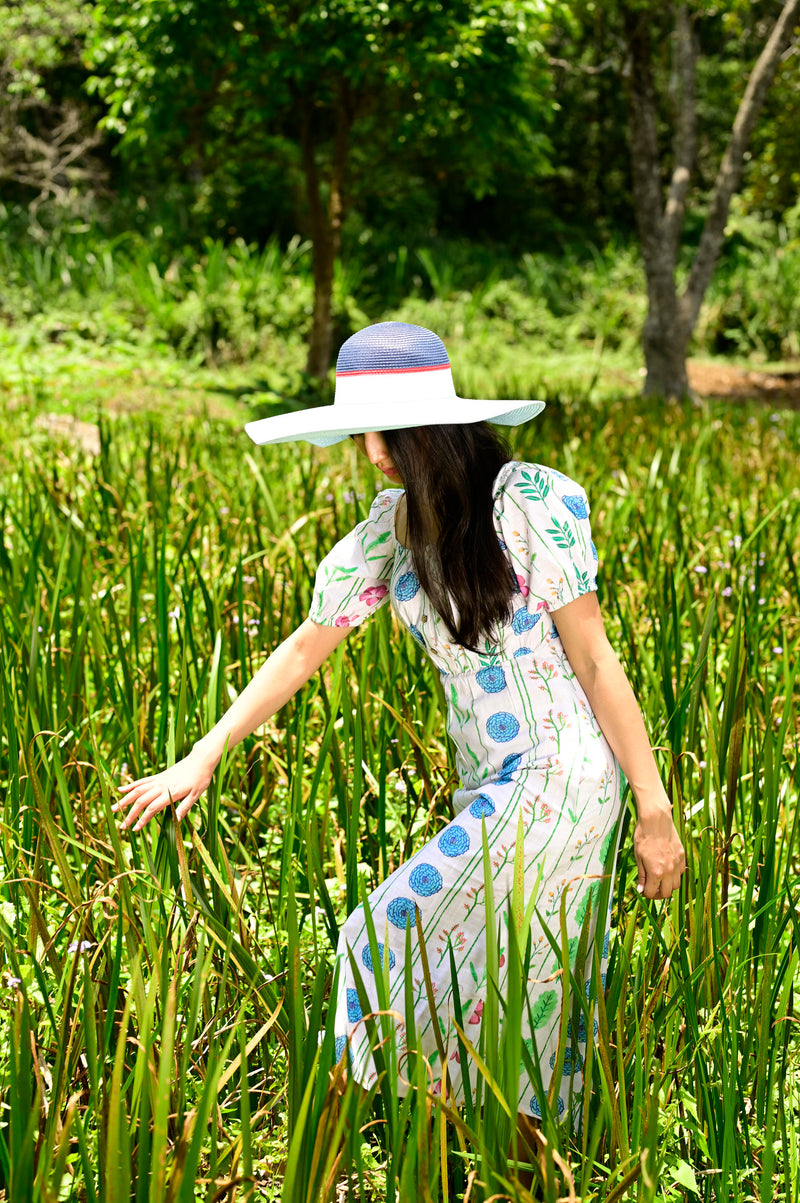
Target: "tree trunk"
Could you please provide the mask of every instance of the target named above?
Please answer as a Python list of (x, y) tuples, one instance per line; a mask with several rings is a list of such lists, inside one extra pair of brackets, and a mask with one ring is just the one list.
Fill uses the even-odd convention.
[(644, 393), (683, 397), (689, 393), (686, 357), (690, 333), (681, 321), (675, 275), (681, 231), (696, 143), (695, 70), (692, 30), (684, 6), (677, 13), (677, 52), (680, 93), (676, 126), (675, 164), (667, 201), (664, 205), (657, 131), (657, 103), (652, 67), (652, 50), (649, 15), (645, 9), (624, 9), (624, 18), (630, 56), (628, 94), (634, 205), (647, 282), (648, 310), (643, 333), (643, 346), (646, 368)]
[(657, 298), (651, 293), (648, 304), (648, 312), (643, 331), (643, 346), (646, 369), (644, 394), (680, 398), (690, 395), (687, 365), (688, 342), (676, 318), (676, 306), (669, 306), (665, 312)]
[(647, 9), (622, 7), (630, 58), (628, 83), (634, 204), (647, 282), (648, 313), (642, 338), (646, 367), (645, 393), (681, 397), (689, 394), (686, 356), (702, 303), (722, 247), (731, 198), (739, 186), (745, 151), (781, 58), (789, 44), (800, 15), (800, 0), (787, 0), (775, 26), (750, 75), (716, 179), (703, 232), (684, 293), (679, 297), (674, 277), (696, 144), (695, 50), (690, 19), (684, 4), (676, 9), (676, 61), (680, 92), (676, 123), (675, 164), (667, 197), (663, 202), (657, 132), (657, 107), (653, 77), (649, 14)]
[(323, 201), (316, 159), (311, 115), (304, 121), (301, 142), (308, 201), (310, 211), (313, 248), (314, 302), (312, 327), (309, 339), (306, 370), (309, 375), (324, 378), (329, 370), (332, 356), (333, 328), (332, 298), (335, 264), (341, 249), (341, 233), (345, 210), (344, 191), (353, 114), (345, 84), (338, 97), (333, 155), (330, 169), (327, 207)]

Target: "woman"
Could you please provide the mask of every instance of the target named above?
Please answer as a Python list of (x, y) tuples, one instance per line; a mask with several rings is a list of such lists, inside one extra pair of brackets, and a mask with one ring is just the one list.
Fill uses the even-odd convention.
[[(565, 923), (572, 950), (596, 934), (598, 884), (613, 873), (623, 772), (639, 808), (634, 843), (640, 890), (647, 898), (667, 898), (678, 886), (686, 861), (635, 698), (604, 631), (595, 591), (596, 552), (590, 536), (587, 499), (581, 487), (553, 469), (511, 461), (488, 422), (511, 425), (530, 419), (544, 407), (540, 401), (518, 405), (456, 398), (446, 348), (432, 332), (402, 323), (380, 323), (356, 334), (340, 349), (334, 405), (253, 422), (245, 428), (257, 444), (305, 438), (323, 447), (351, 436), (370, 462), (401, 487), (378, 494), (367, 519), (337, 544), (319, 566), (310, 616), (269, 658), (217, 725), (174, 768), (123, 787), (124, 826), (141, 826), (174, 799), (180, 820), (206, 788), (226, 743), (231, 747), (271, 716), (307, 681), (349, 632), (387, 601), (440, 670), (462, 787), (453, 796), (454, 820), (377, 888), (368, 899), (375, 933), (371, 942), (361, 906), (343, 924), (338, 948), (339, 988), (334, 1004), (338, 1055), (348, 1049), (349, 1072), (366, 1087), (375, 1077), (361, 1001), (378, 1010), (375, 956), (388, 971), (391, 1009), (405, 1016), (405, 973), (411, 973), (415, 1029), (440, 1089), (442, 1069), (435, 1065), (445, 1047), (449, 1087), (460, 1101), (475, 1086), (474, 1066), (464, 1082), (453, 1021), (452, 956), (464, 1021), (475, 1045), (487, 994), (483, 838), (488, 839), (495, 910), (500, 916), (512, 896), (517, 830), (522, 816), (526, 901), (538, 882), (527, 972), (528, 1009), (523, 1032), (541, 1067), (546, 1091), (558, 1044), (562, 977), (544, 926), (559, 940)], [(566, 1056), (556, 1110), (565, 1115), (580, 1089), (584, 1024)], [(527, 1073), (521, 1074), (517, 1109), (521, 1117), (539, 1116), (544, 1102)], [(417, 923), (421, 922), (432, 987), (421, 972)], [(402, 1074), (405, 1025), (397, 1019), (402, 1094), (409, 1084)], [(500, 941), (501, 989), (508, 963)]]

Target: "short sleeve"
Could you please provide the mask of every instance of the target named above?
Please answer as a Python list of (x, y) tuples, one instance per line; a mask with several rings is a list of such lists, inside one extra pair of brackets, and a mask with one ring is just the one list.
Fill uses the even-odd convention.
[(319, 565), (309, 615), (313, 621), (322, 625), (344, 627), (357, 626), (387, 601), (391, 574), (396, 546), (394, 531), (394, 510), (403, 490), (384, 490), (374, 500), (367, 518), (337, 543)]
[(597, 552), (591, 536), (588, 499), (582, 487), (568, 477), (553, 469), (536, 464), (516, 463), (495, 500), (501, 537), (511, 562), (513, 575), (530, 611), (541, 609), (554, 611), (596, 588)]

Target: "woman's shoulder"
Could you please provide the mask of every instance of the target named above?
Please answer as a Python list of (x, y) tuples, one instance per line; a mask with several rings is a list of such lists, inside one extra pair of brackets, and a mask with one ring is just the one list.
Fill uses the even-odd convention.
[(388, 527), (394, 536), (394, 525), (397, 508), (400, 501), (404, 495), (404, 489), (390, 488), (377, 493), (371, 505), (366, 523), (372, 525), (377, 524), (383, 527)]
[(538, 463), (512, 460), (503, 465), (495, 480), (494, 497), (501, 502), (505, 494), (511, 494), (516, 501), (545, 502), (551, 493), (560, 499), (571, 496), (582, 498), (585, 503), (586, 496), (583, 487), (567, 475), (552, 467)]
[(404, 494), (404, 490), (400, 488), (388, 488), (378, 492), (370, 508), (370, 513), (382, 513), (388, 511), (393, 511), (396, 507), (400, 499)]

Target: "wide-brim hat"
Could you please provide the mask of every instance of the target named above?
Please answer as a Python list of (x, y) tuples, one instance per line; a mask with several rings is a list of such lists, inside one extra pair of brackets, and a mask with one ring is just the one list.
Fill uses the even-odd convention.
[(319, 446), (330, 446), (354, 434), (431, 425), (462, 424), (484, 421), (513, 426), (535, 417), (545, 406), (541, 400), (511, 403), (507, 400), (484, 400), (460, 398), (455, 391), (449, 359), (442, 339), (426, 328), (401, 322), (383, 322), (366, 327), (349, 338), (342, 346), (337, 360), (334, 404), (277, 415), (248, 423), (244, 429), (256, 444), (282, 443), (303, 439)]

